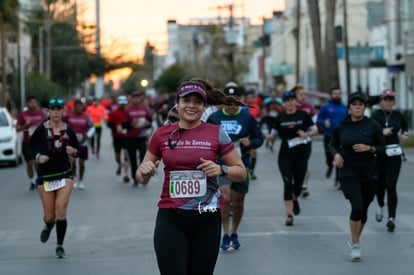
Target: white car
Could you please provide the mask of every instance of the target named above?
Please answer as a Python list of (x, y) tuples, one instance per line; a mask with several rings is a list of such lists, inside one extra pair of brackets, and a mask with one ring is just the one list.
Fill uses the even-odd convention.
[(3, 163), (5, 162), (12, 166), (16, 166), (22, 162), (22, 145), (21, 134), (17, 133), (15, 125), (16, 125), (15, 121), (11, 115), (6, 108), (0, 106), (0, 162)]

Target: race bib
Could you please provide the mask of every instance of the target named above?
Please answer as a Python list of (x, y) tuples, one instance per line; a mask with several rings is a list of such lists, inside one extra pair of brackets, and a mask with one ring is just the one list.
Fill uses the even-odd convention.
[(204, 172), (199, 170), (191, 170), (187, 171), (170, 171), (170, 196), (173, 198), (185, 198), (200, 197), (206, 194), (207, 187), (207, 183), (206, 176)]
[(54, 191), (64, 187), (65, 185), (66, 187), (66, 183), (65, 179), (58, 179), (60, 180), (48, 181), (44, 181), (44, 185), (43, 183), (44, 189), (47, 193), (48, 192)]
[(288, 144), (288, 147), (291, 148), (295, 147), (301, 144), (306, 144), (308, 142), (306, 138), (297, 137), (295, 138), (294, 138), (287, 140)]

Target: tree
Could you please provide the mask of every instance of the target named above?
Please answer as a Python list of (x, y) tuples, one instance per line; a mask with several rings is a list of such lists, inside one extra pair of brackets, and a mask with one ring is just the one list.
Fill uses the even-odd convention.
[(320, 5), (319, 0), (308, 0), (308, 9), (312, 32), (317, 75), (317, 90), (324, 92), (328, 92), (331, 87), (339, 87), (339, 74), (338, 70), (336, 46), (334, 21), (335, 21), (336, 0), (325, 0), (325, 5), (326, 17), (324, 29), (325, 29), (325, 38), (323, 42), (322, 38), (321, 29), (321, 15), (319, 5)]
[(190, 78), (191, 76), (187, 74), (185, 70), (182, 66), (178, 64), (174, 64), (165, 70), (160, 77), (156, 80), (154, 84), (154, 88), (160, 93), (167, 93), (174, 92), (180, 84), (183, 81)]
[(2, 104), (5, 108), (7, 105), (7, 88), (6, 53), (6, 31), (14, 31), (18, 30), (19, 20), (18, 11), (19, 13), (19, 4), (18, 0), (0, 0), (0, 18), (1, 54), (1, 62), (2, 78), (1, 82), (2, 92)]

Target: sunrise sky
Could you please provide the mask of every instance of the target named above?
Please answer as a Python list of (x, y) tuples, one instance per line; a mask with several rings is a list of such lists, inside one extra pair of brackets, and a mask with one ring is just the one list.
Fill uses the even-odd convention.
[[(142, 58), (144, 45), (148, 41), (155, 46), (158, 53), (165, 53), (166, 49), (167, 35), (167, 20), (174, 19), (179, 23), (183, 24), (187, 24), (191, 18), (206, 18), (229, 17), (228, 9), (218, 9), (217, 6), (227, 6), (230, 4), (234, 4), (234, 16), (238, 17), (245, 16), (250, 18), (252, 22), (259, 23), (262, 17), (271, 17), (274, 10), (283, 10), (285, 0), (203, 0), (100, 0), (101, 30), (101, 36), (102, 52), (109, 53), (121, 49), (127, 49), (129, 55), (138, 58)], [(80, 16), (80, 19), (84, 19), (91, 24), (95, 24), (95, 6), (96, 0), (78, 0), (78, 3), (83, 7), (79, 10), (84, 10)], [(116, 46), (109, 46), (115, 42)], [(242, 7), (244, 3), (244, 11)]]

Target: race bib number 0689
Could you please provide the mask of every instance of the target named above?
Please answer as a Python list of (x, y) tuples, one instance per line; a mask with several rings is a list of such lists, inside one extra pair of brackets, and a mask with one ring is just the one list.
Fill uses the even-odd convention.
[(187, 171), (170, 171), (170, 196), (173, 198), (183, 198), (200, 197), (206, 195), (207, 185), (206, 176), (203, 171), (195, 170), (191, 170)]

